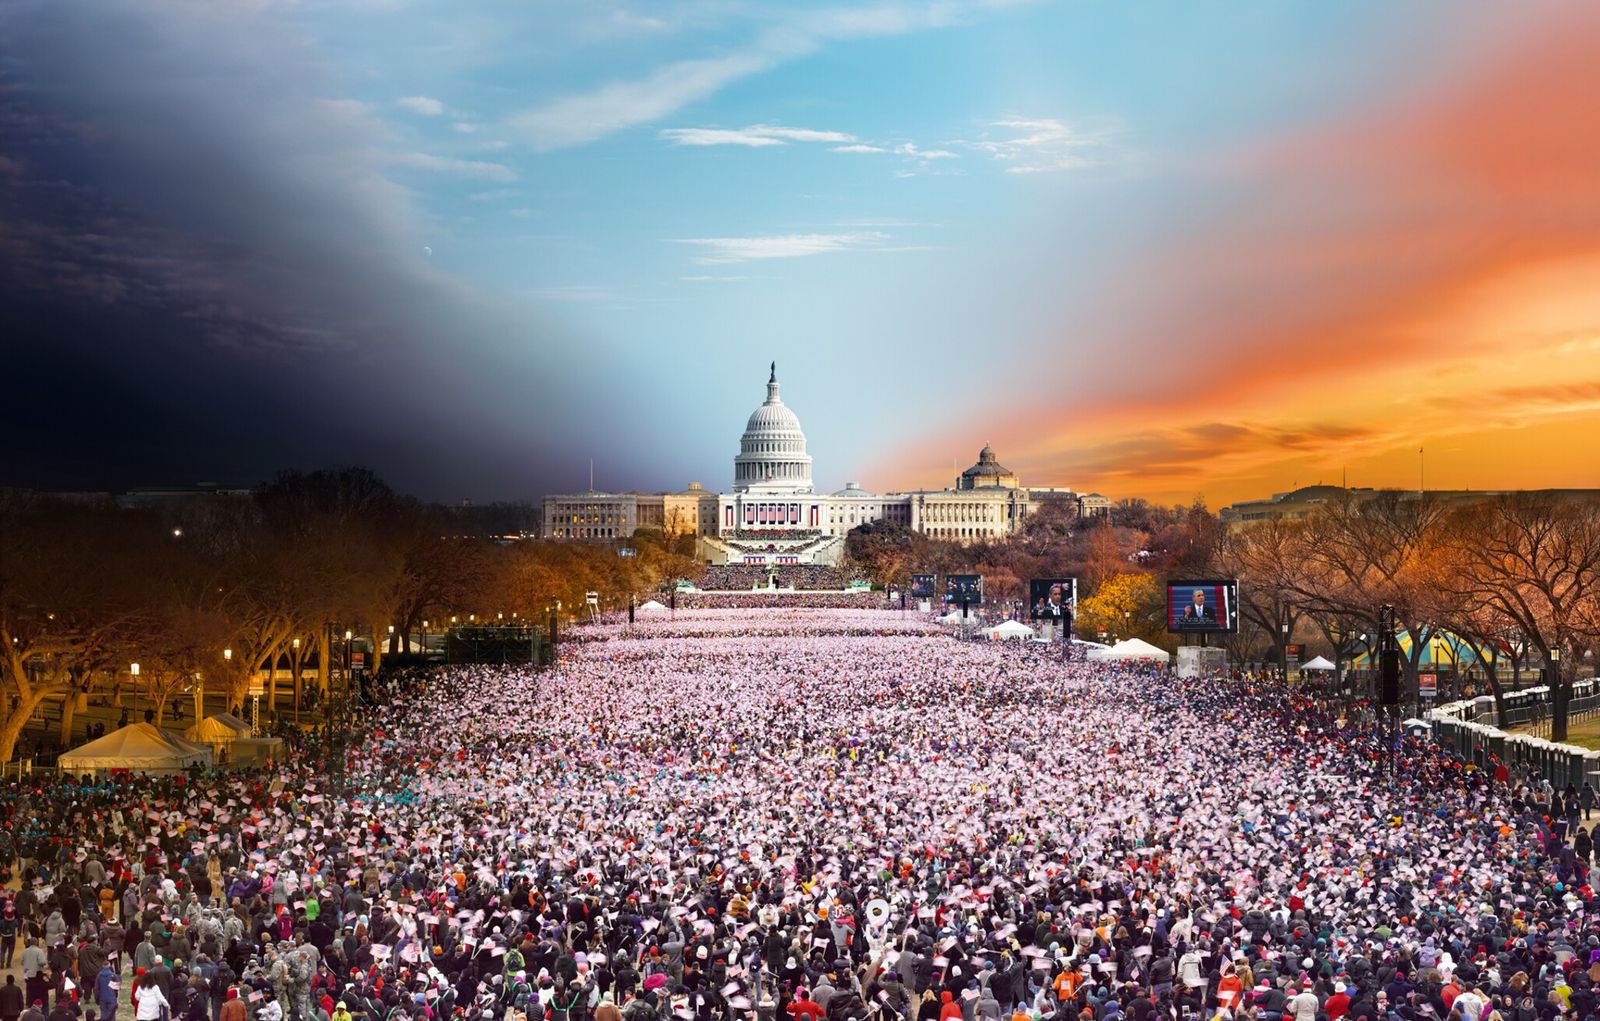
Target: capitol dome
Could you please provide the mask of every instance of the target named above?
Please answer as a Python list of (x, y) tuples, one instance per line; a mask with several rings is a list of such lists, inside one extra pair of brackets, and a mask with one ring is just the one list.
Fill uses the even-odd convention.
[(810, 494), (813, 490), (810, 456), (806, 452), (806, 439), (797, 416), (782, 402), (774, 361), (767, 388), (767, 400), (750, 415), (735, 461), (734, 491), (741, 492), (755, 490)]
[(1020, 488), (1020, 483), (1016, 474), (1009, 469), (999, 464), (992, 446), (986, 444), (980, 452), (978, 462), (962, 473), (957, 484), (958, 490), (969, 490), (985, 488)]

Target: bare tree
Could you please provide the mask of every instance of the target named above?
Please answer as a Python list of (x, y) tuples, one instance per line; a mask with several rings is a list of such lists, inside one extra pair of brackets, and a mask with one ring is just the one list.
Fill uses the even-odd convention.
[(1592, 649), (1599, 633), (1594, 606), (1600, 595), (1600, 506), (1548, 493), (1519, 493), (1495, 497), (1458, 509), (1444, 535), (1460, 597), (1472, 599), (1516, 628), (1545, 660), (1552, 682), (1552, 740), (1566, 739), (1572, 686), (1582, 654)]

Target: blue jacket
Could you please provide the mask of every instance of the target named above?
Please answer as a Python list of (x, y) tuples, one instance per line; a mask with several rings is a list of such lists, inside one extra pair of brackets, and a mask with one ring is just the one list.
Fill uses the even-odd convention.
[(107, 964), (101, 968), (98, 974), (96, 982), (96, 994), (97, 1002), (103, 1004), (109, 1003), (115, 1004), (119, 997), (119, 975)]

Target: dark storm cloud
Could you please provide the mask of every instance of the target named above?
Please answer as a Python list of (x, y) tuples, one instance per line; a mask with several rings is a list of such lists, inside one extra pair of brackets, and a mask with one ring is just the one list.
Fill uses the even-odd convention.
[(12, 398), (4, 403), (5, 447), (0, 483), (93, 488), (201, 478), (251, 482), (278, 467), (361, 462), (426, 495), (526, 496), (536, 494), (556, 465), (541, 446), (561, 439), (545, 426), (571, 412), (544, 387), (516, 382), (552, 378), (560, 369), (539, 359), (541, 351), (562, 348), (549, 324), (528, 324), (492, 307), (428, 266), (409, 196), (381, 175), (383, 129), (356, 104), (336, 100), (317, 58), (266, 13), (187, 3), (24, 3), (0, 10), (0, 336)]

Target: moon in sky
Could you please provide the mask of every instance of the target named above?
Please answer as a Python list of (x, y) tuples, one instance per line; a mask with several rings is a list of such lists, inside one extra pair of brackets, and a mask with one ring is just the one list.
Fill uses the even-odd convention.
[(433, 253), (433, 249), (429, 246), (424, 246), (423, 251), (426, 256), (431, 257)]

